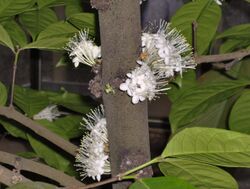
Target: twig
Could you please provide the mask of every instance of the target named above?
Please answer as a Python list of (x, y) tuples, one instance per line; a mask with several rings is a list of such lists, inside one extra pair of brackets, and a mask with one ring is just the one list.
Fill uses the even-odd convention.
[(12, 78), (10, 92), (10, 99), (9, 106), (11, 107), (13, 106), (14, 90), (15, 81), (16, 77), (17, 64), (18, 62), (19, 52), (18, 50), (15, 54), (15, 58), (13, 64), (12, 74)]
[(193, 53), (195, 57), (197, 54), (197, 29), (198, 23), (195, 21), (193, 21), (192, 24), (192, 43)]
[(143, 169), (155, 163), (161, 162), (165, 159), (163, 158), (165, 157), (159, 156), (145, 163), (127, 171), (123, 173), (121, 173), (117, 175), (116, 176), (106, 180), (104, 180), (100, 182), (91, 184), (81, 187), (66, 187), (62, 189), (88, 189), (93, 188), (107, 184), (117, 182), (117, 181), (128, 180), (134, 179), (138, 177), (138, 174), (135, 178), (135, 176), (131, 176), (131, 174)]
[(17, 111), (12, 107), (6, 107), (0, 106), (0, 115), (4, 116), (8, 118), (16, 121), (22, 124), (23, 126), (28, 128), (34, 132), (38, 135), (46, 139), (60, 148), (66, 152), (67, 152), (73, 156), (75, 156), (77, 148), (77, 146), (64, 139), (56, 134), (52, 132), (46, 128), (40, 125), (29, 118), (25, 116)]
[[(20, 166), (20, 170), (23, 170), (31, 172), (44, 176), (53, 180), (56, 181), (63, 186), (76, 186), (81, 187), (79, 186), (84, 186), (84, 184), (77, 180), (73, 177), (67, 175), (62, 172), (44, 164), (40, 163), (17, 156), (6, 152), (0, 151), (0, 162), (14, 166), (15, 166), (15, 162), (17, 158), (18, 159)], [(1, 173), (0, 175), (0, 181), (1, 179)]]
[(120, 177), (118, 176), (114, 177), (113, 177), (109, 179), (103, 180), (105, 181), (98, 182), (84, 186), (80, 187), (66, 187), (62, 189), (89, 189), (104, 185), (111, 183), (113, 183), (119, 181), (120, 181)]
[[(13, 171), (12, 171), (8, 169), (3, 166), (0, 165), (0, 183), (2, 183), (8, 186), (10, 186), (15, 184), (17, 184), (13, 182)], [(21, 175), (19, 175), (20, 177), (20, 181), (23, 182), (31, 182), (30, 180), (25, 177)]]
[(215, 55), (211, 55), (199, 56), (195, 58), (195, 60), (197, 64), (208, 63), (214, 63), (226, 61), (237, 59), (240, 59), (245, 57), (249, 55), (250, 55), (250, 49), (244, 49), (246, 50), (242, 50), (230, 53)]

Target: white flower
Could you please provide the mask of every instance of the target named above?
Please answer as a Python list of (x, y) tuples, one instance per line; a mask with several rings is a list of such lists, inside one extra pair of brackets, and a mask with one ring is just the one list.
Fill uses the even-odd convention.
[(92, 67), (95, 63), (96, 65), (96, 61), (101, 58), (101, 49), (100, 47), (95, 45), (93, 41), (89, 38), (88, 33), (85, 29), (84, 31), (80, 31), (78, 35), (76, 35), (70, 40), (65, 49), (69, 52), (69, 56), (70, 56), (73, 62), (75, 67), (78, 67), (80, 63), (83, 63), (84, 64)]
[(126, 91), (128, 95), (132, 97), (132, 103), (136, 105), (139, 101), (143, 101), (146, 99), (151, 100), (155, 98), (157, 94), (168, 89), (164, 87), (167, 85), (167, 82), (161, 81), (161, 77), (156, 73), (152, 72), (152, 71), (148, 65), (141, 61), (137, 61), (141, 66), (136, 68), (130, 73), (127, 74), (127, 78), (125, 82), (120, 85), (120, 90), (125, 91)]
[(83, 124), (88, 131), (87, 135), (82, 138), (80, 147), (76, 156), (76, 160), (78, 169), (76, 170), (80, 171), (80, 175), (83, 179), (87, 177), (91, 177), (95, 180), (100, 181), (101, 179), (101, 175), (106, 174), (110, 174), (111, 170), (110, 169), (109, 155), (107, 151), (108, 143), (106, 123), (106, 119), (104, 116), (104, 110), (102, 105), (94, 110), (91, 110), (91, 114), (87, 114), (87, 118), (83, 118), (84, 124)]
[(222, 5), (223, 0), (214, 0), (216, 4), (217, 3), (218, 5)]
[(147, 52), (149, 56), (150, 60), (145, 60), (148, 64), (152, 64), (154, 69), (161, 75), (167, 78), (173, 77), (177, 73), (182, 74), (183, 70), (190, 68), (194, 69), (196, 64), (194, 60), (191, 46), (187, 42), (184, 36), (179, 33), (175, 28), (173, 29), (170, 28), (170, 24), (164, 21), (160, 21), (159, 26), (153, 26), (158, 28), (155, 33), (145, 32), (142, 35), (142, 46), (143, 52)]
[(57, 105), (50, 105), (48, 106), (42, 110), (37, 114), (36, 113), (33, 117), (34, 120), (38, 120), (45, 119), (51, 122), (55, 119), (63, 114), (67, 114), (63, 112), (59, 112)]
[(147, 0), (145, 0), (140, 0), (140, 4), (144, 3), (142, 2)]
[(154, 35), (152, 34), (146, 33), (142, 33), (142, 38), (141, 36), (142, 44), (142, 50), (144, 53), (145, 49), (150, 49), (154, 47)]

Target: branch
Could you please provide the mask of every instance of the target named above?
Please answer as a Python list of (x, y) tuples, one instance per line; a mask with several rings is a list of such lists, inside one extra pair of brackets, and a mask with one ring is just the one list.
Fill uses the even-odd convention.
[(105, 185), (110, 183), (114, 183), (115, 182), (120, 181), (120, 177), (118, 176), (114, 177), (111, 177), (113, 178), (107, 179), (105, 180), (100, 182), (96, 182), (92, 184), (89, 184), (85, 186), (79, 187), (66, 187), (62, 189), (88, 189), (95, 188), (99, 186)]
[(40, 125), (29, 118), (25, 116), (17, 111), (12, 107), (6, 107), (0, 106), (0, 115), (4, 116), (10, 119), (12, 119), (20, 123), (25, 127), (28, 128), (34, 132), (38, 135), (46, 139), (57, 146), (63, 150), (67, 152), (73, 156), (75, 156), (76, 150), (77, 150), (77, 146), (64, 139), (56, 134), (52, 132), (46, 128)]
[(14, 88), (16, 77), (16, 73), (18, 60), (19, 54), (19, 49), (15, 54), (14, 63), (13, 61), (12, 75), (12, 79), (10, 89), (10, 101), (9, 106), (12, 107), (13, 105), (14, 92)]
[(246, 50), (242, 50), (230, 53), (223, 54), (217, 55), (213, 55), (199, 56), (195, 58), (197, 64), (208, 63), (212, 63), (227, 61), (237, 59), (241, 59), (249, 55), (250, 55), (250, 49), (244, 49)]
[[(2, 183), (7, 186), (10, 186), (15, 184), (17, 183), (13, 182), (13, 181), (14, 177), (13, 179), (14, 174), (13, 171), (12, 171), (8, 169), (3, 166), (0, 165), (0, 183)], [(18, 176), (20, 176), (19, 178), (20, 182), (30, 182), (30, 180), (21, 175)]]
[[(84, 184), (73, 177), (67, 175), (62, 172), (44, 164), (32, 161), (6, 152), (0, 151), (0, 162), (14, 166), (15, 166), (15, 162), (18, 161), (20, 166), (20, 170), (23, 170), (35, 173), (46, 177), (58, 182), (60, 185), (65, 186), (76, 186), (80, 187), (85, 185)], [(5, 174), (3, 178), (2, 179), (1, 170), (0, 168), (0, 180), (1, 182), (4, 178), (5, 180)]]
[(195, 21), (193, 21), (192, 24), (192, 41), (193, 53), (196, 57), (197, 51), (197, 31), (198, 23)]

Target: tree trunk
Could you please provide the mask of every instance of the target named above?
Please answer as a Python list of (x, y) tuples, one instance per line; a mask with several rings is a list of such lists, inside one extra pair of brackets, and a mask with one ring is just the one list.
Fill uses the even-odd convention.
[[(99, 10), (99, 18), (101, 38), (103, 67), (102, 69), (103, 87), (107, 84), (112, 84), (116, 94), (108, 93), (103, 94), (105, 113), (107, 120), (110, 149), (111, 167), (113, 176), (132, 168), (149, 160), (150, 156), (148, 121), (147, 103), (145, 102), (134, 105), (131, 102), (131, 98), (124, 93), (120, 92), (117, 85), (115, 86), (117, 79), (124, 75), (136, 66), (136, 60), (138, 57), (140, 52), (141, 38), (140, 9), (139, 0), (114, 0), (106, 1), (105, 0), (99, 1), (103, 3), (98, 5), (97, 0), (95, 5)], [(113, 184), (113, 189), (123, 189), (128, 187), (128, 182)], [(144, 174), (149, 176), (151, 172), (149, 168), (148, 170), (144, 170)]]

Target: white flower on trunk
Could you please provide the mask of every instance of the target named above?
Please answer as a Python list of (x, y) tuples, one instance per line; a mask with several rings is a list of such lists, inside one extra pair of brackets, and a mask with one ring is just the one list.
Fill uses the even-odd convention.
[(108, 143), (106, 123), (106, 119), (104, 116), (104, 110), (102, 105), (94, 110), (91, 110), (91, 113), (87, 114), (87, 117), (82, 119), (84, 121), (83, 125), (87, 130), (87, 135), (82, 138), (80, 147), (76, 156), (76, 165), (78, 168), (77, 170), (79, 171), (82, 178), (83, 179), (87, 177), (91, 177), (95, 180), (100, 181), (101, 179), (101, 175), (106, 174), (110, 174), (111, 170), (110, 169), (109, 155), (108, 148)]
[(196, 65), (194, 59), (191, 46), (187, 42), (184, 36), (178, 32), (175, 28), (170, 28), (170, 24), (164, 21), (160, 21), (159, 26), (154, 26), (154, 28), (157, 28), (157, 31), (153, 33), (149, 32), (144, 32), (142, 35), (142, 48), (143, 52), (148, 54), (150, 61), (146, 59), (145, 61), (150, 63), (153, 67), (152, 69), (158, 70), (159, 74), (167, 78), (173, 77), (177, 73), (182, 74), (183, 70), (190, 68), (194, 69)]
[(80, 31), (78, 35), (76, 35), (70, 40), (65, 49), (69, 52), (69, 55), (73, 62), (75, 67), (78, 67), (80, 63), (87, 65), (93, 67), (91, 66), (95, 65), (97, 60), (101, 58), (101, 47), (98, 46), (94, 44), (93, 40), (90, 39), (88, 33), (88, 31), (84, 30), (85, 31)]
[(38, 120), (45, 119), (51, 122), (55, 119), (63, 114), (65, 114), (64, 112), (60, 112), (58, 109), (57, 105), (49, 105), (38, 113), (33, 116), (34, 121), (35, 120)]
[(130, 73), (127, 74), (127, 78), (125, 82), (120, 85), (120, 90), (125, 91), (126, 91), (128, 95), (132, 97), (132, 103), (136, 105), (139, 101), (143, 101), (146, 99), (151, 100), (155, 98), (157, 94), (168, 89), (167, 87), (166, 89), (167, 82), (161, 81), (161, 77), (156, 73), (152, 71), (148, 65), (143, 62), (139, 61), (138, 63), (142, 65), (141, 66), (136, 68)]

